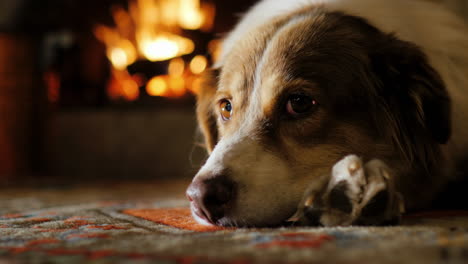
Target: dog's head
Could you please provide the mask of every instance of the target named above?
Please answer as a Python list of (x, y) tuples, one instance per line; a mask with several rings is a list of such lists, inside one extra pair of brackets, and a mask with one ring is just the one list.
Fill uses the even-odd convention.
[(419, 48), (380, 31), (361, 18), (316, 9), (301, 11), (275, 20), (268, 24), (245, 33), (243, 39), (233, 44), (231, 50), (226, 51), (220, 67), (209, 74), (206, 85), (199, 95), (197, 112), (199, 122), (210, 156), (198, 173), (187, 191), (194, 217), (201, 222), (221, 225), (268, 226), (280, 224), (293, 214), (307, 186), (327, 175), (333, 164), (348, 154), (356, 154), (362, 157), (382, 159), (404, 170), (427, 168), (438, 154), (436, 145), (447, 142), (450, 133), (449, 100), (442, 81)]

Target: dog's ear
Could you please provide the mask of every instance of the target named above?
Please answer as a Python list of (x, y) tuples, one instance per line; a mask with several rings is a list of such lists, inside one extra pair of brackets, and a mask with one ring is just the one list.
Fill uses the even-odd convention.
[(217, 143), (218, 139), (218, 132), (217, 128), (216, 117), (213, 111), (213, 104), (214, 96), (216, 92), (218, 79), (219, 71), (218, 69), (212, 69), (204, 73), (202, 84), (200, 89), (197, 93), (197, 119), (201, 130), (204, 136), (205, 142), (205, 146), (208, 152), (211, 153)]
[(407, 128), (415, 133), (424, 133), (430, 135), (432, 139), (441, 144), (447, 143), (451, 133), (451, 104), (447, 90), (441, 77), (430, 65), (427, 58), (420, 48), (408, 42), (399, 40), (390, 34), (374, 51), (372, 58), (373, 67), (380, 82), (378, 94), (382, 97), (390, 112), (394, 113), (396, 111), (399, 117), (395, 116), (394, 120)]

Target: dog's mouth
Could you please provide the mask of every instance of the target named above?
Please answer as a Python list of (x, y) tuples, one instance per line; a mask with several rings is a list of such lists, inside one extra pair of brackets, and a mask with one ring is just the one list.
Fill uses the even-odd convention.
[[(250, 197), (245, 200), (239, 200), (239, 195), (232, 196), (227, 202), (220, 198), (225, 198), (217, 192), (208, 192), (202, 188), (201, 189), (197, 182), (191, 184), (187, 190), (187, 197), (190, 202), (190, 207), (193, 217), (198, 223), (209, 226), (234, 227), (248, 228), (261, 227), (269, 228), (295, 225), (291, 219), (295, 212), (296, 202), (285, 204), (277, 204), (261, 203), (257, 200)], [(226, 191), (218, 186), (210, 186), (212, 188)], [(216, 193), (216, 197), (211, 197)]]
[(195, 218), (197, 222), (201, 223), (201, 224), (210, 226), (211, 225), (216, 225), (221, 226), (208, 217), (205, 212), (195, 209), (191, 209), (193, 217)]
[(198, 208), (191, 203), (191, 210), (193, 218), (199, 223), (204, 225), (211, 226), (219, 226), (229, 228), (256, 228), (260, 227), (265, 228), (272, 228), (285, 227), (297, 225), (297, 222), (291, 221), (291, 217), (286, 218), (282, 220), (276, 221), (262, 221), (252, 222), (248, 220), (241, 218), (236, 218), (228, 216), (222, 216), (218, 218), (210, 216), (210, 213)]
[(245, 221), (239, 220), (233, 220), (226, 217), (223, 218), (218, 220), (216, 224), (214, 225), (225, 227), (247, 228), (274, 228), (287, 227), (294, 226), (297, 224), (294, 222), (288, 221), (288, 219), (283, 220), (276, 223), (259, 223), (253, 224)]
[(213, 225), (226, 227), (230, 227), (233, 226), (227, 222), (229, 222), (225, 216), (217, 214), (213, 212), (208, 211), (205, 207), (201, 206), (201, 207), (192, 201), (191, 202), (191, 206), (190, 204), (192, 215), (196, 221), (204, 225), (213, 226)]

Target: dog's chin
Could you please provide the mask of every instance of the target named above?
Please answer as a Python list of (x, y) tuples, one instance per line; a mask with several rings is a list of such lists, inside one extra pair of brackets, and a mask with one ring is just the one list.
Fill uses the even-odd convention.
[(197, 222), (202, 225), (209, 226), (214, 226), (216, 225), (212, 223), (199, 216), (192, 210), (191, 209), (192, 215), (192, 216), (195, 220)]
[(253, 222), (246, 221), (242, 221), (233, 219), (226, 217), (219, 219), (217, 225), (225, 227), (231, 227), (252, 228), (270, 228), (279, 227), (287, 225), (286, 219), (282, 219), (274, 221), (251, 221)]
[(202, 225), (209, 226), (234, 227), (247, 228), (262, 227), (266, 228), (279, 227), (289, 225), (287, 221), (290, 217), (271, 217), (268, 219), (247, 219), (234, 217), (230, 216), (226, 216), (216, 220), (214, 223), (209, 221), (204, 218), (199, 216), (192, 210), (192, 216), (195, 220), (197, 222)]

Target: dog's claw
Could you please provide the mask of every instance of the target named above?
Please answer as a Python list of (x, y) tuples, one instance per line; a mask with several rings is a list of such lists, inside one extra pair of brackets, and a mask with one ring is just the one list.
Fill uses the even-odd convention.
[[(351, 154), (334, 165), (333, 170), (325, 189), (318, 198), (309, 192), (308, 192), (299, 207), (298, 213), (296, 212), (294, 220), (302, 224), (309, 225), (318, 223), (325, 226), (348, 225), (356, 224), (373, 225), (378, 225), (398, 221), (404, 211), (404, 202), (402, 196), (395, 188), (394, 180), (388, 167), (381, 160), (372, 160), (364, 164), (360, 158)], [(310, 211), (321, 212), (318, 216), (315, 213), (313, 219), (308, 219)]]
[(306, 200), (304, 204), (304, 206), (309, 207), (313, 205), (314, 200), (314, 196), (309, 196)]
[(356, 161), (352, 161), (354, 162), (351, 162), (348, 168), (350, 175), (352, 175), (353, 176), (355, 172), (361, 168), (361, 163)]

